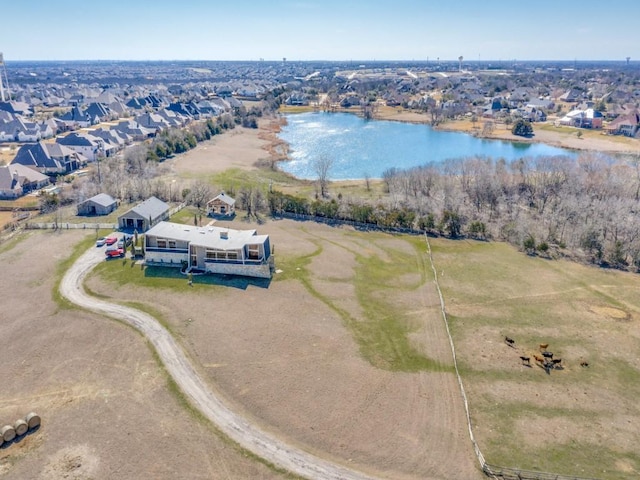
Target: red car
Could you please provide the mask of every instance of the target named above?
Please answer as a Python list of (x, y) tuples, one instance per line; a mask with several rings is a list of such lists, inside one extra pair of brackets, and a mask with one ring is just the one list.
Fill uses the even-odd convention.
[(123, 249), (121, 248), (112, 248), (114, 249), (110, 249), (106, 250), (105, 254), (107, 258), (119, 257), (123, 257), (125, 253)]
[(118, 240), (117, 237), (107, 237), (105, 241), (106, 245), (111, 245), (115, 244)]

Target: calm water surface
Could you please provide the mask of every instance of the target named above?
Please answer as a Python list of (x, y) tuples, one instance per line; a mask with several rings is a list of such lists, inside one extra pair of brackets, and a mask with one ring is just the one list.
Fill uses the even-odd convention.
[(361, 179), (366, 177), (381, 178), (384, 171), (392, 167), (404, 169), (453, 158), (477, 156), (500, 158), (510, 161), (525, 157), (561, 155), (575, 156), (571, 151), (543, 144), (532, 144), (480, 139), (464, 133), (435, 131), (428, 125), (413, 124), (391, 121), (365, 120), (353, 114), (343, 113), (305, 113), (286, 115), (288, 123), (278, 136), (290, 145), (290, 161), (282, 162), (280, 166), (285, 172), (302, 179), (316, 179), (317, 175), (313, 168), (313, 161), (318, 158), (326, 157), (334, 161), (329, 176), (333, 180)]

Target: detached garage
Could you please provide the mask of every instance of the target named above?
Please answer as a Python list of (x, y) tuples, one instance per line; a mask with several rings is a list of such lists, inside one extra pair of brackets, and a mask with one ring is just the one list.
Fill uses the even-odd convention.
[(169, 219), (169, 206), (164, 202), (155, 197), (151, 197), (144, 201), (118, 217), (118, 221), (119, 227), (123, 230), (136, 230), (139, 232), (144, 232), (161, 221)]
[(114, 198), (107, 194), (101, 193), (90, 198), (78, 204), (77, 208), (79, 216), (88, 216), (107, 215), (117, 209), (117, 202)]

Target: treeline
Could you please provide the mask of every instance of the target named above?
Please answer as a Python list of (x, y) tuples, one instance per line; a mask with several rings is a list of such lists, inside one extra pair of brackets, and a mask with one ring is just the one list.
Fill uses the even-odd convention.
[(385, 200), (372, 203), (350, 198), (317, 199), (313, 200), (272, 192), (267, 200), (272, 213), (289, 212), (367, 223), (386, 228), (408, 228), (451, 237), (467, 237), (506, 241), (517, 246), (528, 253), (547, 256), (566, 256), (616, 268), (640, 268), (640, 156), (617, 159), (598, 154), (584, 153), (574, 158), (565, 156), (553, 157), (525, 158), (512, 162), (474, 157), (429, 164), (405, 170), (391, 168), (383, 173), (384, 188), (388, 194)]

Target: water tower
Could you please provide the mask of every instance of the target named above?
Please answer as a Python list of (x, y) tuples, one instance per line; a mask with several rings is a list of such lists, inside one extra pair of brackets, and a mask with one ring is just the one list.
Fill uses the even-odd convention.
[(463, 56), (459, 56), (458, 58), (459, 62), (459, 71), (462, 71), (462, 66)]
[(628, 67), (630, 62), (631, 57), (627, 56), (626, 59), (626, 63)]
[[(0, 98), (2, 102), (10, 100), (10, 96), (6, 66), (4, 61), (2, 52), (0, 52)], [(5, 88), (6, 90), (6, 97), (5, 94)]]

